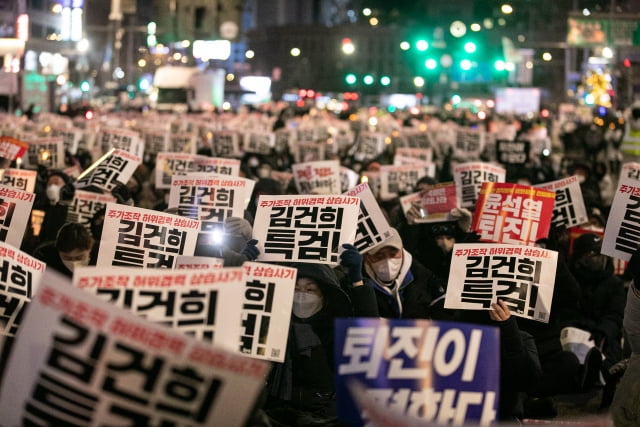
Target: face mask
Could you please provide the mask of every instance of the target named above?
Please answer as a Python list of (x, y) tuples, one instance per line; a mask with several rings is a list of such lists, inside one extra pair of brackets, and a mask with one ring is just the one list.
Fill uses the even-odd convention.
[(402, 266), (402, 258), (387, 258), (372, 264), (373, 270), (375, 271), (376, 275), (381, 281), (389, 283), (395, 280), (399, 274)]
[(292, 309), (294, 315), (303, 319), (311, 317), (322, 309), (323, 301), (319, 295), (307, 292), (294, 292), (293, 306)]
[(66, 268), (73, 272), (76, 267), (81, 266), (86, 266), (90, 263), (88, 257), (87, 259), (74, 261), (62, 260), (62, 261)]
[(46, 188), (46, 195), (49, 200), (50, 204), (55, 205), (59, 200), (61, 186), (60, 186), (53, 184)]

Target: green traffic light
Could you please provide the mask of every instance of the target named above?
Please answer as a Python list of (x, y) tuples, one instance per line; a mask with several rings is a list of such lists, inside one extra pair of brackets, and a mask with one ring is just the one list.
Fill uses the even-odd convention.
[(434, 70), (437, 66), (437, 62), (435, 59), (431, 58), (430, 58), (425, 61), (425, 67), (429, 70)]
[(356, 83), (357, 82), (357, 78), (355, 74), (351, 73), (350, 73), (345, 76), (345, 82), (350, 85), (352, 85)]
[(476, 52), (477, 48), (477, 46), (474, 42), (470, 41), (464, 44), (464, 48), (465, 52), (469, 53), (473, 53)]
[(499, 71), (503, 71), (506, 69), (506, 65), (505, 61), (501, 60), (497, 60), (494, 62), (494, 66), (495, 70)]
[(470, 60), (466, 59), (464, 59), (460, 61), (460, 67), (461, 69), (466, 71), (471, 69), (472, 68), (472, 64)]
[(422, 39), (421, 39), (416, 42), (416, 49), (418, 49), (420, 51), (425, 51), (429, 48), (429, 44), (426, 40)]
[(372, 75), (368, 74), (363, 77), (363, 83), (366, 85), (371, 85), (373, 84), (375, 79), (374, 78)]
[(81, 82), (79, 86), (82, 92), (87, 92), (89, 91), (91, 87), (89, 82), (86, 80), (85, 80)]
[(410, 48), (410, 43), (406, 41), (402, 41), (400, 44), (400, 48), (405, 51), (409, 50)]
[(380, 79), (380, 84), (383, 86), (389, 86), (391, 82), (391, 78), (388, 76), (382, 76)]

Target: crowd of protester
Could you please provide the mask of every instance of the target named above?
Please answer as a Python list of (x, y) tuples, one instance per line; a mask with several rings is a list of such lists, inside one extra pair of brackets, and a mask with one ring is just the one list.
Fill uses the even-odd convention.
[[(638, 289), (632, 284), (640, 261), (634, 257), (625, 273), (616, 275), (612, 258), (600, 253), (602, 239), (595, 233), (585, 233), (569, 247), (569, 229), (554, 229), (538, 244), (559, 253), (551, 314), (548, 324), (515, 317), (500, 299), (487, 311), (454, 310), (443, 307), (454, 243), (478, 242), (478, 235), (470, 229), (472, 212), (458, 207), (450, 213), (457, 220), (432, 223), (415, 223), (418, 213), (413, 209), (404, 215), (397, 198), (379, 202), (392, 228), (392, 237), (362, 255), (353, 245), (345, 245), (338, 266), (296, 263), (298, 271), (285, 363), (275, 363), (267, 382), (262, 401), (253, 422), (257, 425), (340, 425), (336, 419), (333, 377), (333, 319), (340, 317), (372, 317), (445, 320), (497, 326), (500, 332), (500, 419), (552, 418), (556, 415), (555, 396), (602, 389), (601, 411), (611, 411), (620, 425), (636, 425), (638, 392), (637, 370)], [(523, 167), (507, 168), (507, 181), (535, 185), (577, 174), (590, 219), (580, 227), (593, 231), (604, 231), (621, 164), (628, 160), (619, 149), (625, 133), (624, 120), (607, 112), (602, 125), (594, 125), (595, 121), (560, 123), (539, 119), (500, 118), (502, 132), (512, 133), (512, 138), (526, 138), (529, 133), (541, 134), (551, 142), (545, 151), (534, 152)], [(89, 228), (67, 221), (66, 213), (75, 191), (72, 178), (60, 170), (38, 169), (34, 209), (45, 212), (38, 236), (29, 227), (20, 249), (47, 263), (48, 267), (71, 277), (77, 265), (96, 265), (105, 211), (95, 213)], [(228, 218), (225, 223), (226, 246), (199, 244), (195, 254), (223, 258), (225, 266), (240, 265), (259, 256), (258, 242), (252, 239), (252, 227), (259, 195), (297, 194), (293, 183), (285, 186), (271, 174), (289, 170), (295, 159), (289, 151), (274, 151), (269, 155), (246, 153), (241, 160), (241, 175), (257, 181), (244, 218)], [(154, 158), (145, 158), (130, 180), (111, 191), (118, 203), (171, 212), (167, 207), (166, 191), (154, 189)], [(315, 120), (322, 113), (284, 109), (278, 114), (260, 111), (245, 114), (238, 120), (267, 122), (272, 130), (299, 125), (302, 120)], [(416, 182), (414, 191), (426, 190), (439, 182), (452, 181), (452, 165), (465, 161), (445, 147), (434, 151), (437, 173)], [(596, 344), (583, 362), (561, 346), (560, 333), (568, 325), (588, 331)], [(361, 173), (392, 162), (394, 149), (388, 148), (376, 157), (362, 162), (349, 150), (333, 155), (341, 164)], [(418, 127), (427, 117), (401, 112), (383, 118), (397, 128)], [(476, 121), (466, 114), (427, 118), (490, 130), (493, 121)], [(67, 165), (90, 165), (87, 153), (67, 154)], [(368, 125), (357, 117), (349, 124), (355, 131)], [(202, 144), (197, 152), (212, 155), (211, 147)], [(480, 160), (496, 161), (492, 152), (485, 152)], [(44, 116), (31, 119), (40, 127)], [(627, 126), (636, 119), (635, 112), (627, 119)]]

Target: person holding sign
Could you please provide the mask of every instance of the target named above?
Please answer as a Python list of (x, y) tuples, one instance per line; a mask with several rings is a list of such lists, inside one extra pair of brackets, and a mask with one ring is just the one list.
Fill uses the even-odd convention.
[(72, 277), (74, 269), (79, 266), (95, 265), (96, 257), (95, 251), (92, 251), (94, 247), (94, 240), (88, 229), (79, 223), (66, 223), (59, 231), (55, 241), (45, 243), (39, 246), (34, 252), (34, 257), (46, 263), (48, 267), (52, 268), (68, 277)]
[(264, 408), (265, 413), (278, 425), (334, 425), (336, 418), (334, 376), (333, 370), (334, 346), (334, 319), (341, 317), (351, 317), (353, 312), (347, 294), (341, 289), (334, 271), (328, 265), (296, 263), (291, 266), (297, 267), (297, 279), (295, 287), (289, 335), (284, 363), (275, 365), (267, 381), (268, 398)]

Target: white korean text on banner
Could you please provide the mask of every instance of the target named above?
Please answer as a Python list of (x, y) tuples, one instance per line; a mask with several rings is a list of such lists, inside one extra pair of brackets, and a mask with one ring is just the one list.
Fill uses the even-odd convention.
[(640, 241), (640, 183), (637, 179), (622, 175), (619, 182), (611, 207), (607, 221), (601, 250), (601, 254), (608, 255), (623, 260), (628, 261), (636, 250)]
[(531, 148), (531, 142), (524, 140), (516, 140), (514, 141), (501, 139), (497, 139), (495, 143), (496, 147), (496, 151), (497, 161), (503, 164), (508, 165), (521, 166), (528, 162), (529, 154)]
[(547, 238), (549, 233), (555, 200), (555, 193), (553, 192), (526, 185), (507, 183), (484, 182), (482, 186), (475, 210), (473, 214), (471, 228), (479, 234), (481, 240), (499, 243), (531, 245), (541, 239)]
[(241, 353), (257, 358), (279, 362), (284, 362), (288, 337), (294, 291), (297, 274), (296, 268), (256, 262), (245, 262), (243, 266), (245, 273), (245, 280), (242, 310), (242, 327), (240, 339), (240, 349)]
[[(394, 165), (398, 165), (417, 162), (433, 163), (433, 152), (432, 148), (397, 148), (395, 152), (394, 161)], [(397, 162), (395, 157), (399, 157), (402, 161)]]
[(35, 193), (23, 191), (2, 185), (0, 185), (0, 242), (5, 242), (15, 247), (20, 248), (27, 226), (35, 197)]
[(35, 192), (35, 187), (37, 175), (37, 171), (31, 170), (11, 168), (6, 168), (2, 177), (2, 185), (28, 192)]
[(454, 147), (454, 156), (458, 158), (467, 160), (470, 159), (479, 159), (482, 152), (485, 146), (486, 139), (486, 135), (485, 131), (476, 129), (466, 128), (458, 128), (456, 131), (456, 135)]
[(196, 243), (201, 221), (143, 208), (132, 207), (125, 205), (110, 203), (106, 206), (102, 237), (100, 244), (97, 262), (97, 266), (110, 266), (156, 268), (174, 268), (177, 255), (194, 255)]
[[(397, 139), (402, 142), (398, 146), (398, 148), (407, 149), (428, 149), (433, 146), (429, 133), (423, 130), (414, 130), (402, 129), (400, 133), (400, 138)], [(422, 159), (426, 161), (431, 161), (431, 159)]]
[(18, 330), (24, 309), (36, 291), (46, 267), (46, 264), (6, 243), (0, 241), (0, 301), (0, 335), (14, 336)]
[(222, 175), (239, 176), (240, 172), (240, 160), (236, 159), (217, 157), (211, 157), (199, 155), (195, 157), (194, 164), (194, 172), (214, 173)]
[(339, 263), (339, 255), (343, 250), (342, 245), (348, 243), (353, 245), (356, 233), (360, 201), (359, 197), (336, 195), (314, 196), (307, 195), (283, 196), (270, 196), (260, 195), (253, 227), (253, 238), (258, 240), (258, 246), (261, 252), (257, 261), (274, 262), (308, 262), (335, 265)]
[(553, 228), (563, 226), (568, 228), (588, 222), (588, 216), (577, 175), (574, 175), (566, 178), (546, 183), (536, 185), (535, 187), (555, 192), (555, 202), (551, 224)]
[(514, 315), (525, 318), (547, 323), (550, 315), (558, 256), (557, 252), (536, 247), (499, 244), (455, 244), (454, 248), (445, 298), (445, 308), (475, 310), (487, 310), (499, 299), (504, 301)]
[(222, 232), (223, 225), (226, 218), (233, 217), (243, 218), (246, 201), (245, 189), (249, 183), (254, 181), (245, 178), (205, 173), (188, 173), (183, 176), (173, 176), (169, 197), (168, 208), (177, 208), (180, 216), (196, 219), (201, 222), (200, 233), (207, 233)]
[(90, 229), (91, 220), (92, 220), (96, 212), (106, 207), (106, 203), (113, 203), (117, 200), (110, 194), (104, 194), (80, 190), (76, 190), (71, 204), (68, 208), (67, 213), (66, 222), (78, 223), (85, 226), (88, 229)]
[(168, 151), (169, 131), (163, 130), (145, 129), (142, 133), (142, 138), (144, 139), (145, 147), (145, 155), (151, 156), (155, 157), (158, 153)]
[(78, 177), (74, 184), (76, 188), (80, 189), (92, 186), (110, 192), (119, 184), (126, 184), (133, 174), (138, 166), (141, 162), (142, 158), (120, 149), (115, 149), (108, 152), (95, 162)]
[(0, 411), (3, 415), (3, 424), (14, 426), (32, 423), (39, 425), (140, 425), (243, 426), (258, 397), (269, 367), (266, 362), (239, 355), (149, 322), (73, 286), (61, 276), (46, 272), (25, 316), (11, 354), (0, 394)]
[(300, 194), (339, 194), (341, 189), (340, 165), (338, 161), (330, 160), (325, 161), (320, 161), (297, 163), (292, 165), (293, 176), (297, 189)]
[(417, 181), (424, 176), (435, 177), (436, 169), (434, 163), (425, 163), (423, 162), (400, 166), (384, 165), (380, 167), (380, 193), (379, 197), (383, 200), (388, 200), (397, 197), (400, 192), (406, 194), (413, 192)]
[(175, 269), (213, 269), (222, 268), (224, 263), (224, 259), (206, 256), (194, 256), (178, 255), (176, 259)]
[(456, 188), (458, 200), (458, 206), (473, 210), (475, 207), (482, 182), (505, 182), (506, 178), (506, 169), (489, 163), (479, 162), (469, 162), (456, 165), (453, 172)]
[(459, 425), (468, 424), (490, 425), (496, 421), (499, 399), (500, 349), (498, 328), (460, 323), (421, 320), (356, 318), (358, 319), (337, 319), (335, 323), (335, 348), (336, 398), (339, 420), (349, 425), (367, 425), (367, 414), (359, 409), (349, 391), (349, 383), (355, 380), (363, 386), (379, 407), (414, 418), (418, 422), (429, 422), (439, 425)]
[(367, 183), (362, 183), (345, 193), (345, 195), (352, 196), (356, 196), (360, 198), (360, 213), (359, 213), (355, 240), (354, 245), (360, 253), (364, 253), (376, 245), (386, 240), (391, 237), (391, 228), (374, 195)]
[(63, 141), (63, 137), (51, 137), (47, 138), (38, 138), (29, 140), (29, 147), (27, 153), (23, 158), (27, 166), (34, 168), (39, 165), (44, 166), (50, 169), (62, 169), (65, 165), (65, 159)]
[(457, 198), (455, 184), (451, 183), (437, 183), (427, 190), (410, 194), (399, 198), (405, 217), (414, 203), (419, 204), (423, 212), (424, 216), (418, 218), (414, 218), (414, 222), (418, 223), (439, 222), (456, 220), (450, 214), (451, 210), (457, 207)]
[(130, 153), (135, 156), (142, 158), (144, 151), (144, 140), (142, 140), (137, 132), (129, 129), (119, 128), (102, 128), (98, 135), (97, 145), (103, 153), (107, 153), (112, 148), (119, 149)]
[(197, 156), (192, 154), (184, 153), (163, 152), (156, 155), (155, 180), (155, 187), (158, 189), (170, 189), (173, 175), (184, 175), (187, 173), (195, 171), (195, 160)]
[(152, 322), (164, 325), (201, 340), (210, 342), (237, 352), (240, 333), (240, 314), (243, 298), (244, 271), (241, 267), (215, 269), (211, 270), (114, 268), (108, 267), (83, 267), (74, 271), (73, 282), (75, 286), (92, 293), (104, 300), (127, 310)]

